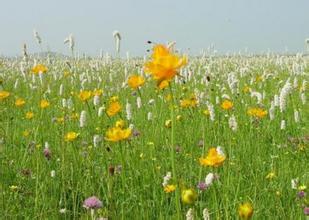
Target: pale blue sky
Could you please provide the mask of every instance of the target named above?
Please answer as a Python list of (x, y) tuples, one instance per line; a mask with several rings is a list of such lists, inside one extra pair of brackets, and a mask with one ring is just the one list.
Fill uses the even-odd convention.
[(309, 0), (186, 0), (158, 0), (154, 1), (138, 0), (51, 0), (47, 1), (41, 0), (0, 0), (0, 55), (13, 55), (20, 54), (22, 43), (27, 43), (29, 52), (35, 52), (40, 51), (33, 37), (33, 28), (37, 29), (42, 37), (44, 48), (63, 53), (68, 53), (68, 49), (63, 43), (64, 38), (71, 33), (75, 36), (77, 50), (92, 55), (98, 55), (100, 50), (114, 53), (114, 41), (112, 35), (113, 30), (119, 30), (123, 37), (122, 46), (122, 54), (129, 50), (132, 55), (143, 55), (148, 46), (145, 42), (150, 39), (156, 42), (177, 41), (177, 48), (190, 48), (192, 54), (196, 54), (203, 48), (207, 48), (212, 42), (220, 53), (237, 52), (246, 48), (251, 52), (261, 52), (269, 50), (276, 52), (284, 52), (286, 47), (292, 52), (304, 52), (304, 40), (309, 37)]

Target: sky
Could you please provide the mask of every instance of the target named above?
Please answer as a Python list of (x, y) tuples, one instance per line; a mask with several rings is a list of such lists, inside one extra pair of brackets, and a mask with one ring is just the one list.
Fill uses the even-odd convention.
[(69, 48), (62, 42), (72, 32), (76, 41), (76, 51), (94, 56), (99, 54), (101, 50), (115, 55), (115, 45), (112, 32), (117, 29), (122, 36), (121, 47), (121, 53), (123, 57), (128, 50), (132, 56), (142, 56), (150, 46), (145, 43), (149, 40), (158, 43), (176, 41), (176, 47), (191, 54), (196, 54), (213, 44), (218, 53), (236, 53), (246, 50), (253, 53), (258, 53), (270, 51), (275, 52), (305, 52), (305, 39), (309, 37), (309, 0), (161, 0), (152, 1), (146, 0), (41, 0), (0, 0), (0, 54), (5, 56), (20, 55), (23, 43), (27, 44), (29, 54), (39, 52), (40, 48), (33, 37), (33, 29), (38, 30), (43, 42), (42, 51), (49, 50), (69, 55)]

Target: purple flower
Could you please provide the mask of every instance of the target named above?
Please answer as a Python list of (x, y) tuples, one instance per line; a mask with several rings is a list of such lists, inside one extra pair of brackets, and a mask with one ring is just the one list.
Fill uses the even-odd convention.
[(102, 203), (97, 197), (93, 196), (88, 198), (84, 201), (83, 206), (84, 208), (89, 209), (97, 209), (102, 207)]
[(137, 130), (135, 128), (133, 131), (133, 136), (136, 137), (140, 136), (141, 133)]
[(304, 209), (304, 213), (307, 217), (309, 214), (309, 207), (305, 207)]
[(43, 151), (43, 153), (46, 159), (49, 160), (50, 160), (51, 156), (51, 152), (49, 148), (47, 147), (45, 147)]
[(205, 182), (199, 182), (197, 186), (198, 189), (202, 191), (206, 190), (207, 188), (207, 186)]
[(181, 151), (181, 147), (178, 145), (177, 144), (175, 148), (176, 152), (176, 153), (180, 153)]
[(307, 195), (306, 194), (304, 191), (299, 191), (297, 194), (298, 198), (302, 199), (303, 198)]

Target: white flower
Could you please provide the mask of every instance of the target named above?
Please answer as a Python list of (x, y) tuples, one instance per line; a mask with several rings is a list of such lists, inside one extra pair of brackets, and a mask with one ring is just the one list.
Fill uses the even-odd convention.
[(203, 211), (203, 220), (210, 220), (210, 216), (209, 212), (207, 208), (206, 207)]
[(186, 220), (194, 220), (194, 218), (193, 209), (191, 208), (187, 211), (186, 216)]
[(274, 120), (275, 116), (275, 104), (274, 103), (276, 102), (272, 101), (271, 104), (271, 106), (269, 110), (269, 114), (270, 120)]
[(286, 126), (286, 124), (285, 120), (281, 120), (280, 130), (281, 128), (281, 130), (285, 130)]
[(97, 147), (102, 140), (101, 136), (99, 135), (94, 135), (93, 140), (94, 147)]
[(66, 213), (66, 209), (64, 208), (63, 208), (59, 210), (59, 213), (63, 214)]
[(216, 150), (219, 155), (224, 156), (225, 156), (225, 155), (221, 146), (217, 146)]
[(59, 88), (59, 96), (62, 96), (64, 91), (64, 87), (62, 83)]
[(132, 117), (131, 104), (127, 102), (126, 105), (126, 116), (127, 120), (131, 120)]
[(152, 120), (152, 112), (148, 112), (147, 116), (147, 120), (150, 121)]
[(232, 115), (229, 119), (229, 127), (233, 130), (231, 131), (236, 131), (237, 129), (237, 125), (238, 127), (236, 119), (234, 115)]
[(213, 182), (215, 178), (215, 175), (213, 173), (209, 173), (206, 177), (205, 180), (205, 184), (208, 186), (212, 185)]
[(95, 95), (93, 99), (93, 102), (94, 106), (98, 106), (100, 103), (100, 96), (99, 95)]
[(263, 97), (261, 93), (254, 91), (251, 92), (251, 97), (256, 97), (257, 99), (257, 103), (259, 104), (263, 103), (262, 102)]
[(155, 101), (154, 99), (150, 99), (148, 102), (149, 105), (153, 105)]
[(56, 174), (55, 170), (52, 170), (50, 174), (51, 177), (54, 178)]
[(141, 97), (137, 97), (136, 104), (137, 104), (137, 108), (140, 109), (142, 105)]
[(70, 34), (66, 39), (65, 37), (64, 44), (67, 44), (68, 42), (69, 46), (69, 47), (73, 53), (74, 50), (75, 42), (74, 38), (72, 34)]
[(163, 184), (162, 182), (163, 187), (167, 186), (169, 181), (170, 181), (171, 177), (171, 172), (167, 172), (166, 176), (163, 177)]
[(67, 104), (68, 109), (72, 109), (74, 105), (73, 106), (73, 102), (71, 98), (68, 99), (66, 104)]
[(300, 116), (298, 111), (296, 110), (294, 110), (294, 119), (297, 124), (300, 120)]
[(87, 115), (86, 111), (82, 111), (80, 115), (80, 126), (81, 128), (85, 127), (86, 123)]
[(213, 121), (215, 120), (215, 114), (213, 105), (210, 103), (209, 102), (207, 106), (210, 116), (210, 120)]
[(291, 181), (291, 188), (293, 189), (297, 189), (299, 181), (299, 179), (297, 178), (293, 179)]
[(284, 86), (281, 90), (279, 98), (280, 104), (279, 102), (280, 111), (283, 112), (286, 108), (286, 101), (287, 97), (290, 93), (292, 89), (292, 86), (288, 79)]
[(307, 104), (306, 103), (306, 96), (304, 92), (302, 93), (301, 93), (300, 97), (303, 105)]
[(105, 109), (104, 106), (101, 106), (98, 110), (98, 116), (101, 117), (102, 117), (103, 114)]
[(117, 53), (120, 53), (120, 46), (121, 36), (119, 32), (120, 31), (115, 30), (113, 33), (113, 36), (115, 40), (116, 48)]

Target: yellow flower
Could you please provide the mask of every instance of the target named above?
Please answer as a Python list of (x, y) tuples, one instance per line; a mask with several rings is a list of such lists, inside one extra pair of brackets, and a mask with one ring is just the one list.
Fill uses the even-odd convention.
[(251, 204), (252, 203), (247, 202), (242, 204), (239, 207), (238, 211), (240, 218), (245, 219), (250, 219), (252, 217), (253, 213), (253, 208)]
[(205, 116), (209, 116), (210, 114), (209, 110), (207, 109), (203, 111), (203, 113)]
[(176, 118), (177, 121), (181, 121), (182, 120), (182, 116), (181, 115), (177, 115)]
[(263, 76), (258, 75), (257, 77), (256, 75), (255, 82), (259, 82), (263, 80)]
[(258, 118), (262, 118), (266, 116), (267, 115), (267, 111), (261, 108), (249, 108), (247, 112), (248, 115)]
[(120, 120), (116, 121), (116, 122), (115, 126), (119, 128), (124, 128), (125, 122), (124, 120)]
[(69, 71), (64, 71), (63, 75), (65, 76), (63, 77), (67, 77), (71, 74), (70, 73)]
[(10, 95), (11, 94), (7, 91), (0, 91), (0, 101), (1, 101), (9, 97)]
[(233, 107), (233, 103), (229, 100), (224, 100), (221, 104), (221, 108), (225, 110), (229, 110)]
[(268, 179), (272, 179), (276, 176), (275, 173), (276, 172), (270, 172), (270, 174), (269, 172), (265, 178)]
[(213, 147), (209, 149), (206, 158), (200, 158), (199, 161), (202, 166), (210, 166), (217, 167), (221, 165), (222, 165), (226, 158), (226, 156), (219, 153), (216, 148)]
[(22, 132), (22, 134), (24, 137), (28, 137), (30, 134), (31, 133), (27, 130), (26, 130)]
[(64, 121), (64, 117), (58, 117), (57, 119), (56, 117), (56, 122), (60, 124), (62, 124)]
[(194, 94), (192, 97), (188, 99), (184, 99), (180, 101), (180, 106), (183, 108), (196, 107), (198, 103), (196, 98)]
[(101, 89), (96, 89), (93, 91), (93, 95), (96, 96), (101, 96), (103, 94), (103, 90)]
[(25, 116), (27, 120), (28, 118), (29, 120), (33, 118), (34, 117), (34, 113), (30, 111), (31, 112), (27, 112)]
[(166, 185), (164, 188), (164, 192), (169, 193), (174, 192), (176, 189), (176, 185), (171, 185), (173, 184), (169, 185)]
[(298, 190), (303, 191), (307, 189), (306, 185), (300, 185), (298, 188)]
[(153, 47), (153, 51), (152, 55), (151, 60), (145, 63), (144, 68), (145, 66), (145, 71), (149, 73), (153, 76), (153, 79), (157, 80), (157, 83), (158, 87), (161, 83), (161, 82), (165, 80), (169, 81), (174, 78), (174, 77), (178, 72), (180, 68), (187, 64), (187, 58), (188, 57), (184, 56), (181, 57), (173, 53), (170, 49), (165, 46), (161, 44), (158, 44)]
[(119, 100), (119, 97), (117, 96), (112, 96), (109, 101), (111, 102), (115, 102)]
[(70, 117), (71, 120), (77, 120), (79, 117), (78, 113), (72, 113)]
[(110, 117), (115, 115), (119, 112), (120, 112), (122, 107), (121, 106), (119, 102), (117, 101), (114, 101), (110, 102), (110, 103), (106, 112), (109, 117), (110, 115)]
[(83, 90), (85, 91), (80, 91), (79, 95), (78, 96), (80, 100), (84, 102), (91, 98), (92, 93), (90, 92), (92, 91)]
[(21, 106), (25, 105), (25, 100), (21, 98), (17, 98), (19, 99), (16, 99), (15, 104), (16, 107), (23, 107)]
[(19, 187), (15, 185), (12, 185), (9, 187), (11, 191), (17, 191)]
[(119, 127), (112, 127), (107, 130), (105, 138), (107, 141), (116, 142), (127, 139), (131, 136), (132, 130), (129, 128), (124, 129)]
[(40, 108), (44, 109), (50, 106), (50, 105), (49, 101), (48, 101), (44, 99), (40, 101)]
[(171, 128), (172, 124), (172, 120), (166, 120), (165, 123), (165, 127), (167, 128)]
[(64, 138), (66, 142), (71, 142), (75, 140), (79, 135), (78, 133), (74, 132), (70, 131), (72, 132), (68, 132), (65, 136)]
[(48, 69), (47, 68), (47, 67), (42, 64), (38, 64), (32, 68), (32, 72), (35, 74), (44, 73), (46, 73)]
[(145, 83), (145, 79), (141, 76), (137, 75), (131, 75), (128, 79), (128, 84), (132, 89), (136, 89), (141, 86)]
[(192, 189), (184, 189), (186, 190), (182, 190), (181, 197), (183, 203), (188, 204), (193, 204), (197, 198), (197, 193)]
[(172, 100), (172, 96), (173, 95), (169, 94), (164, 97), (167, 102), (171, 101)]
[(243, 89), (243, 92), (246, 93), (250, 92), (251, 88), (250, 87), (246, 85)]

